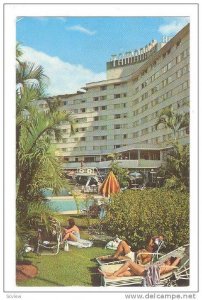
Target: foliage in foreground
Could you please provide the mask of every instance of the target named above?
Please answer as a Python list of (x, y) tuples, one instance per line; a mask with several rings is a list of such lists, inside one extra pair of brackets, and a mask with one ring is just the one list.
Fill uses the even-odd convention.
[(146, 239), (154, 235), (164, 234), (167, 246), (167, 250), (172, 249), (189, 242), (189, 195), (180, 191), (174, 190), (174, 191), (162, 189), (150, 189), (145, 190), (127, 191), (114, 195), (109, 206), (106, 221), (108, 230), (115, 235), (115, 234), (125, 239), (136, 249), (145, 246)]

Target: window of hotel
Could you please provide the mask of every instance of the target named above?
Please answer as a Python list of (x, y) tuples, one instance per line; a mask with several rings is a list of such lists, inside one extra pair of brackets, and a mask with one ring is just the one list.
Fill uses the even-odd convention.
[(179, 55), (176, 57), (176, 63), (180, 63), (184, 58), (186, 53), (185, 51), (183, 52)]
[(114, 94), (114, 99), (120, 98), (121, 96), (121, 94)]
[(183, 74), (187, 74), (185, 73), (189, 72), (189, 65), (186, 65), (183, 69)]
[(120, 145), (114, 145), (114, 149), (120, 148), (122, 146)]
[(95, 161), (95, 157), (93, 156), (89, 156), (87, 157), (88, 156), (84, 157), (84, 162), (94, 162)]
[(87, 110), (85, 108), (81, 108), (81, 112), (83, 113)]
[(93, 97), (93, 101), (98, 101), (99, 99), (99, 97)]
[(100, 89), (102, 91), (107, 89), (107, 86), (105, 85), (103, 86), (101, 86)]
[(127, 93), (123, 93), (123, 97), (127, 97)]
[(114, 104), (114, 109), (125, 108), (126, 107), (126, 103), (121, 103), (117, 104)]
[(127, 118), (127, 113), (125, 113), (123, 114), (122, 115), (123, 118)]
[(107, 106), (103, 106), (102, 105), (101, 110), (106, 110), (107, 108)]
[(127, 138), (127, 134), (123, 134), (123, 139), (126, 139)]
[(100, 150), (107, 150), (107, 146), (105, 145), (101, 146), (100, 145)]
[(139, 109), (138, 109), (134, 111), (133, 115), (135, 116), (139, 114)]
[(99, 109), (99, 107), (94, 107), (94, 111), (98, 111)]
[(151, 93), (153, 94), (158, 91), (158, 86), (155, 87), (151, 89)]
[(105, 94), (104, 96), (100, 96), (100, 100), (106, 100), (107, 98), (107, 96)]
[(162, 73), (165, 73), (166, 72), (168, 68), (167, 65), (162, 68)]
[(87, 122), (87, 118), (85, 117), (83, 118), (76, 119), (76, 122), (79, 123), (83, 123)]
[(107, 140), (107, 136), (95, 136), (94, 135), (93, 140)]
[(167, 66), (168, 66), (168, 70), (171, 69), (172, 65), (172, 63), (170, 61)]
[(142, 89), (146, 87), (148, 85), (148, 81), (144, 81), (146, 82), (143, 82), (141, 86), (142, 88)]
[(69, 102), (65, 101), (64, 100), (63, 105), (67, 105), (67, 103)]
[(135, 127), (139, 125), (140, 124), (140, 120), (136, 120), (138, 121), (133, 122), (133, 127)]
[(121, 114), (115, 114), (114, 117), (114, 119), (117, 119), (121, 118)]
[(177, 78), (180, 78), (183, 74), (183, 69), (181, 69), (177, 71)]
[(141, 98), (143, 100), (147, 98), (148, 98), (148, 92), (147, 92), (143, 94)]
[(159, 103), (159, 99), (157, 98), (151, 101), (151, 105), (152, 107), (158, 104)]
[(121, 125), (119, 124), (115, 124), (114, 127), (114, 129), (120, 129), (121, 127)]
[(98, 146), (93, 146), (93, 150), (100, 150), (100, 147)]
[(148, 108), (148, 104), (144, 104), (146, 105), (142, 106), (142, 112), (146, 111)]
[(160, 72), (158, 70), (155, 74), (155, 79), (156, 79), (160, 76)]
[(138, 98), (134, 100), (133, 103), (135, 105), (137, 105), (139, 102), (139, 98)]
[(94, 119), (94, 121), (98, 121), (99, 120), (99, 116), (95, 116)]
[(182, 85), (182, 90), (184, 90), (188, 88), (188, 81), (185, 81)]
[(99, 126), (94, 126), (93, 129), (93, 131), (95, 131), (99, 130)]
[(85, 141), (87, 139), (85, 137), (81, 137), (80, 140), (81, 141)]

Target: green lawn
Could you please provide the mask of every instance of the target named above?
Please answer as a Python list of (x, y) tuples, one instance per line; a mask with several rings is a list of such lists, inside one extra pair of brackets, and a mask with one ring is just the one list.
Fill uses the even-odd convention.
[[(37, 256), (36, 254), (32, 253), (27, 254), (26, 260), (31, 261), (38, 269), (38, 274), (35, 278), (25, 281), (21, 281), (17, 282), (17, 286), (85, 286), (89, 287), (94, 286), (100, 286), (100, 278), (99, 274), (97, 270), (98, 266), (94, 258), (103, 255), (111, 254), (113, 251), (104, 248), (106, 242), (98, 241), (94, 241), (93, 247), (89, 248), (78, 248), (70, 245), (70, 251), (66, 252), (62, 250), (56, 255), (50, 256)], [(74, 215), (76, 223), (80, 228), (84, 229), (85, 221), (81, 218), (76, 218)], [(86, 232), (81, 230), (81, 237), (86, 239), (90, 237), (85, 233)]]

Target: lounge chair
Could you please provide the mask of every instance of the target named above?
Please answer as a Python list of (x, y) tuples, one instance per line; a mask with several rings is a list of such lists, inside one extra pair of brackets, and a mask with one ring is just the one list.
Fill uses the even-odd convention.
[(51, 223), (49, 230), (43, 226), (38, 229), (37, 242), (37, 247), (36, 251), (38, 255), (56, 255), (59, 253), (61, 241), (62, 241), (62, 233), (60, 223), (56, 220), (52, 220)]
[[(160, 264), (167, 260), (168, 258), (173, 257), (182, 257), (180, 263), (176, 269), (168, 273), (164, 274), (160, 276), (160, 280), (158, 284), (158, 286), (177, 286), (179, 278), (180, 279), (190, 280), (189, 279), (189, 256), (187, 253), (188, 244), (184, 246), (180, 247), (172, 251), (167, 254), (161, 256), (157, 262)], [(101, 285), (106, 287), (107, 286), (128, 286), (133, 285), (142, 286), (146, 286), (145, 277), (143, 276), (134, 276), (122, 277), (118, 277), (114, 279), (107, 278), (102, 275), (101, 276)], [(119, 264), (104, 264), (100, 266), (101, 271), (105, 272), (109, 272), (112, 273), (119, 269), (123, 264), (117, 263)]]
[[(113, 264), (118, 264), (123, 263), (130, 259), (131, 258), (127, 258), (120, 260), (115, 259), (111, 258), (110, 260), (110, 254), (109, 256), (105, 256), (106, 260), (105, 258), (104, 260), (99, 257), (96, 258), (96, 262), (97, 261), (99, 265), (108, 264), (106, 265)], [(158, 242), (156, 251), (151, 253), (147, 252), (147, 254), (151, 255), (152, 259), (150, 260), (153, 262), (157, 261), (162, 254), (161, 255), (160, 251), (165, 245), (164, 241), (160, 240)], [(139, 252), (137, 256), (135, 252), (134, 253), (134, 261), (138, 263), (142, 263), (141, 262), (140, 258), (142, 254), (145, 254), (145, 252)]]

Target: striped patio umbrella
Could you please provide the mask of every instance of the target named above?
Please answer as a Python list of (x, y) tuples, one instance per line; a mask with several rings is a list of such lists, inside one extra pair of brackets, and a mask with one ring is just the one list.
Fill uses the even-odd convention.
[(110, 172), (100, 187), (100, 192), (104, 197), (108, 197), (112, 194), (114, 193), (118, 193), (120, 191), (120, 187), (119, 183), (114, 174), (111, 170)]

